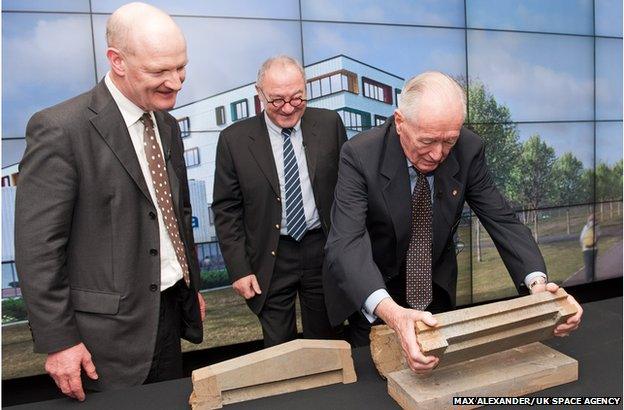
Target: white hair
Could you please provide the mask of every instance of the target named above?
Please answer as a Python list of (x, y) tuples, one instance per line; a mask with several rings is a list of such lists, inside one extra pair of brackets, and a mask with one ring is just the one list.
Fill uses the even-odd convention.
[(416, 118), (416, 114), (421, 100), (424, 96), (431, 97), (431, 96), (444, 97), (450, 99), (458, 99), (462, 106), (463, 120), (465, 120), (467, 114), (466, 101), (466, 93), (464, 89), (458, 82), (448, 75), (438, 71), (427, 71), (411, 78), (405, 84), (399, 97), (398, 107), (406, 117)]

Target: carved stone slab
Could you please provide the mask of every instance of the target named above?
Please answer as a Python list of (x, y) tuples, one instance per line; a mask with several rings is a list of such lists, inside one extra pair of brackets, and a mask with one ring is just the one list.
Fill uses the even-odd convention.
[(468, 409), (478, 407), (487, 403), (477, 403), (458, 405), (453, 405), (453, 397), (514, 397), (521, 396), (555, 386), (578, 380), (578, 365), (577, 361), (540, 343), (531, 344), (448, 366), (433, 372), (427, 377), (418, 376), (408, 369), (401, 370), (387, 374), (389, 393), (403, 409)]
[(196, 370), (192, 372), (193, 391), (189, 400), (192, 409), (199, 410), (221, 408), (223, 404), (232, 403), (338, 383), (352, 383), (357, 380), (353, 364), (350, 345), (346, 341), (299, 339)]
[[(577, 308), (567, 300), (567, 292), (561, 288), (556, 293), (544, 292), (532, 295), (434, 315), (438, 322), (438, 326), (430, 327), (422, 322), (416, 322), (417, 342), (425, 355), (433, 355), (440, 358), (440, 367), (520, 346), (552, 337), (553, 329), (559, 324), (564, 322), (577, 312)], [(389, 372), (406, 367), (397, 336), (387, 326), (373, 327), (371, 334), (371, 353), (378, 371), (385, 377)]]

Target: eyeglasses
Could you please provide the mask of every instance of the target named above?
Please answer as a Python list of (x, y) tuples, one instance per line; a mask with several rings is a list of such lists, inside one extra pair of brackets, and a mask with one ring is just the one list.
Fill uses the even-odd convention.
[(290, 104), (294, 108), (298, 107), (303, 103), (308, 101), (309, 100), (299, 97), (292, 98), (289, 100), (287, 100), (280, 98), (272, 100), (269, 100), (266, 96), (262, 90), (262, 89), (258, 88), (258, 89), (268, 103), (272, 104), (275, 108), (279, 108), (283, 107), (286, 103)]

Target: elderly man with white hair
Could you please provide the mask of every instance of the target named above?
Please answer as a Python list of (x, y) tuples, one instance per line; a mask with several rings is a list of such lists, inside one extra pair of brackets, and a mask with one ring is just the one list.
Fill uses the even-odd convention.
[(35, 114), (29, 122), (26, 133), (27, 148), (20, 166), (20, 179), (16, 202), (16, 263), (36, 351), (47, 354), (45, 367), (63, 393), (78, 400), (85, 400), (84, 389), (105, 390), (182, 377), (181, 337), (196, 343), (202, 340), (203, 300), (198, 293), (199, 269), (194, 247), (189, 196), (183, 146), (177, 121), (165, 111), (173, 107), (184, 80), (187, 61), (186, 42), (180, 29), (166, 13), (144, 3), (130, 3), (113, 12), (107, 23), (107, 55), (111, 69), (102, 81), (90, 91)]
[[(488, 170), (481, 139), (463, 126), (466, 115), (466, 98), (463, 88), (450, 77), (440, 72), (426, 72), (409, 80), (401, 92), (398, 107), (386, 123), (358, 135), (343, 145), (331, 218), (332, 226), (326, 245), (324, 286), (330, 319), (334, 325), (349, 318), (353, 344), (366, 344), (371, 323), (382, 320), (398, 333), (409, 368), (418, 373), (425, 373), (437, 366), (438, 358), (421, 354), (415, 339), (414, 322), (420, 320), (432, 326), (437, 323), (431, 314), (454, 308), (457, 279), (457, 263), (453, 238), (459, 225), (465, 201), (471, 207), (492, 238), (519, 292), (557, 291), (557, 285), (548, 282), (544, 260), (528, 228), (518, 221), (512, 210), (497, 189)], [(567, 335), (579, 325), (582, 312), (579, 305), (579, 313), (555, 329), (555, 335)]]

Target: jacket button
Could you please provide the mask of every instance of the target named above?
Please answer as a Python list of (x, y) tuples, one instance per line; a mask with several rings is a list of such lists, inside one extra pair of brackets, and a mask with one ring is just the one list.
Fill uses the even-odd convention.
[(151, 211), (149, 212), (149, 216), (152, 220), (156, 219), (157, 216), (155, 212)]
[(278, 229), (280, 229), (280, 225), (279, 224), (275, 224), (275, 228)]
[(276, 197), (276, 199), (279, 203), (281, 200), (281, 199), (278, 195), (278, 197)]
[(270, 252), (272, 256), (275, 256), (276, 255), (275, 251), (272, 251)]
[(159, 255), (158, 254), (158, 250), (154, 249), (150, 249), (150, 255), (155, 256)]
[(151, 290), (149, 291), (156, 292), (158, 288), (159, 287), (155, 284), (150, 284), (149, 289)]

